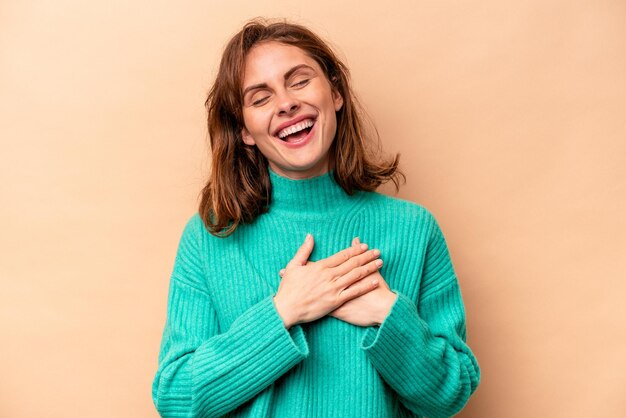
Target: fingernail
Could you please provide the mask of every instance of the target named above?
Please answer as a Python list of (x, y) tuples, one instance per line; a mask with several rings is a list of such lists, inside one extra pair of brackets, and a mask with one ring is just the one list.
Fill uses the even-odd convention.
[(378, 281), (377, 280), (373, 280), (372, 283), (372, 285), (377, 285), (378, 283)]
[(360, 241), (359, 237), (355, 237), (354, 240), (355, 243), (358, 244), (360, 243)]
[(361, 244), (360, 247), (362, 250), (366, 250), (368, 248), (367, 244)]
[(306, 235), (305, 240), (310, 240), (312, 236), (310, 233), (306, 233), (308, 234)]
[(376, 257), (380, 255), (380, 250), (376, 249), (375, 248), (372, 252), (375, 257), (376, 255)]
[(375, 266), (381, 267), (383, 263), (384, 262), (380, 259), (378, 259), (379, 260), (376, 260), (375, 264), (377, 265)]

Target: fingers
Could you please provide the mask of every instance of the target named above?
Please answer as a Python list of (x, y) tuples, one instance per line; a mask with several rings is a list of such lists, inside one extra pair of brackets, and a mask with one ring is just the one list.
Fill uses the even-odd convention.
[[(336, 277), (340, 277), (378, 257), (380, 254), (379, 250), (375, 250), (367, 251), (367, 244), (362, 244), (359, 238), (355, 237), (351, 243), (351, 247), (345, 249), (325, 259), (319, 261), (320, 265), (325, 268), (330, 268), (337, 269), (332, 273)], [(279, 277), (283, 277), (287, 269), (296, 266), (303, 266), (309, 263), (308, 260), (312, 252), (314, 245), (314, 241), (311, 234), (307, 234), (304, 242), (299, 248), (294, 256), (286, 266), (279, 271)]]
[(344, 289), (340, 294), (340, 298), (342, 304), (350, 300), (358, 297), (371, 291), (380, 285), (377, 279), (364, 278), (359, 281), (348, 288)]
[(311, 255), (314, 246), (314, 242), (313, 238), (311, 234), (307, 234), (304, 243), (301, 245), (292, 259), (287, 265), (286, 268), (297, 266), (302, 266), (306, 264), (310, 255)]
[(383, 261), (379, 259), (376, 259), (362, 266), (353, 269), (343, 276), (337, 279), (337, 284), (342, 288), (346, 288), (365, 277), (366, 277), (373, 273), (382, 267)]
[(378, 249), (374, 249), (365, 252), (359, 255), (353, 257), (349, 260), (332, 269), (332, 273), (334, 277), (340, 277), (359, 267), (364, 265), (380, 256), (380, 252)]
[(338, 252), (335, 254), (325, 259), (320, 260), (320, 264), (324, 267), (330, 268), (335, 267), (347, 261), (351, 258), (364, 252), (368, 249), (367, 244), (361, 244), (359, 245), (350, 247)]

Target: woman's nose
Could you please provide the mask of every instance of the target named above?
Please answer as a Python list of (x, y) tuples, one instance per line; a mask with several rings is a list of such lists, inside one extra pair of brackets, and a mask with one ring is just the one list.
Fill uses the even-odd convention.
[(294, 112), (298, 109), (300, 105), (298, 100), (287, 92), (284, 92), (278, 96), (277, 107), (277, 113), (280, 115), (289, 114)]

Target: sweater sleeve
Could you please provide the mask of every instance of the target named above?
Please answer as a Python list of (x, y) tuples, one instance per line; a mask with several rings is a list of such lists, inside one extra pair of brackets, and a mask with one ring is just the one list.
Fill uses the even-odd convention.
[(368, 329), (362, 341), (362, 347), (382, 377), (400, 397), (404, 406), (417, 415), (424, 415), (431, 418), (452, 416), (462, 409), (479, 384), (480, 370), (476, 359), (466, 342), (465, 312), (460, 290), (450, 259), (446, 243), (439, 227), (433, 217), (430, 237), (426, 251), (418, 301), (414, 301), (394, 289), (398, 296), (388, 316), (380, 326)]
[(162, 417), (208, 417), (221, 416), (235, 409), (258, 394), (308, 355), (308, 346), (300, 325), (287, 330), (276, 310), (271, 295), (263, 299), (241, 314), (226, 331), (220, 332), (217, 316), (207, 289), (201, 256), (203, 223), (197, 215), (189, 221), (181, 238), (169, 287), (167, 314), (158, 360), (158, 366), (152, 387), (153, 402)]

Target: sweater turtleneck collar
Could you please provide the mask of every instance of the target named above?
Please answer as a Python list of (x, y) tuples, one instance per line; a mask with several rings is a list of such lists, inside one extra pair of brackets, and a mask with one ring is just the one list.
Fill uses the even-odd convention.
[(299, 180), (294, 180), (280, 175), (268, 167), (272, 189), (272, 195), (270, 207), (270, 212), (300, 216), (313, 216), (318, 215), (327, 216), (336, 211), (349, 209), (359, 200), (361, 193), (357, 191), (351, 196), (347, 194), (335, 180), (331, 171), (316, 177)]

